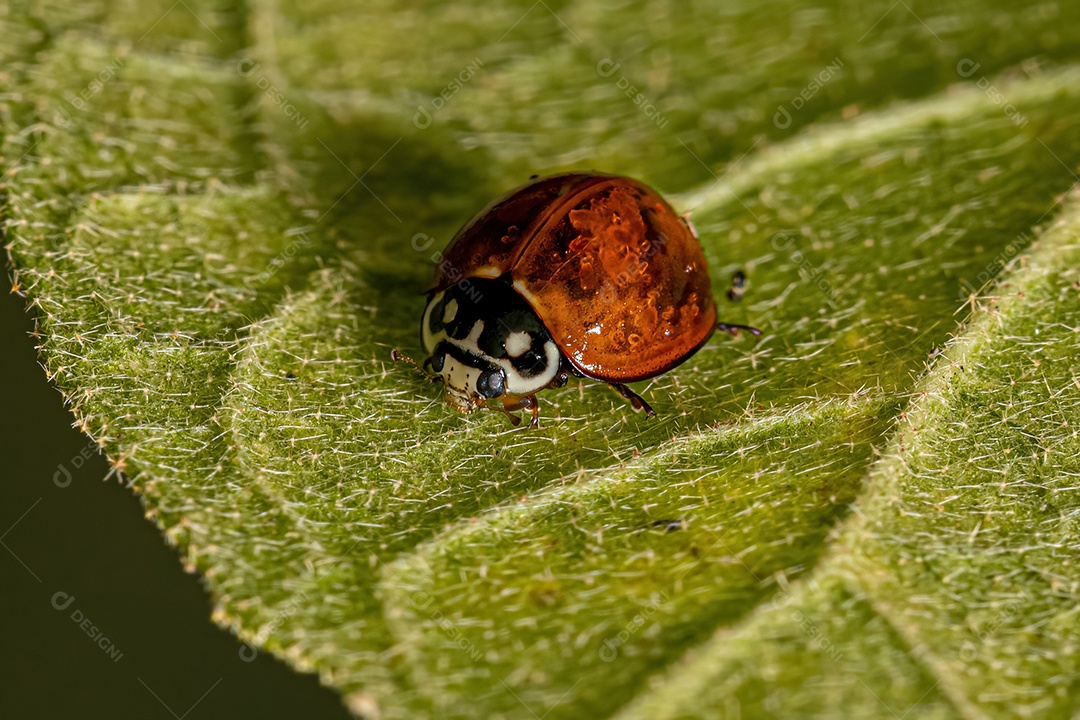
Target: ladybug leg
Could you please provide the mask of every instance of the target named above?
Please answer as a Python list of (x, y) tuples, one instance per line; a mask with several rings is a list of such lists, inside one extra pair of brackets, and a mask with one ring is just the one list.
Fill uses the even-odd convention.
[(716, 328), (733, 336), (738, 336), (740, 331), (744, 330), (756, 336), (760, 336), (762, 333), (759, 329), (749, 326), (743, 325), (727, 324), (729, 323), (717, 322)]
[(499, 407), (492, 405), (487, 405), (486, 408), (505, 414), (508, 418), (514, 427), (518, 426), (521, 422), (520, 418), (505, 407)]
[[(733, 302), (738, 302), (741, 300), (746, 288), (746, 277), (742, 270), (737, 270), (732, 277), (732, 286), (727, 295), (729, 300)], [(750, 326), (730, 324), (722, 322), (718, 322), (715, 327), (719, 330), (726, 332), (733, 336), (738, 336), (739, 332), (744, 330), (756, 336), (760, 336), (762, 334), (760, 330)]]
[(565, 387), (568, 381), (569, 374), (567, 370), (562, 370), (551, 382), (547, 387), (553, 389)]
[[(504, 396), (503, 403), (503, 410), (508, 414), (513, 411), (524, 409), (529, 409), (531, 412), (531, 421), (530, 426), (533, 428), (539, 428), (538, 413), (539, 415), (539, 404), (535, 394), (521, 396)], [(516, 416), (512, 416), (516, 420)]]
[(643, 409), (648, 417), (655, 417), (656, 413), (649, 404), (629, 387), (619, 383), (609, 383), (609, 385), (625, 398), (629, 400), (635, 410)]
[(733, 274), (732, 281), (732, 285), (727, 294), (728, 299), (732, 302), (740, 302), (746, 290), (746, 277), (742, 270), (738, 270)]

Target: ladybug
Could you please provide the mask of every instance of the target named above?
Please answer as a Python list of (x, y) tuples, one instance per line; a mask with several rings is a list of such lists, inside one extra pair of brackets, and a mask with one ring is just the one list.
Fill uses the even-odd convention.
[[(648, 379), (675, 368), (695, 353), (718, 328), (736, 335), (741, 329), (759, 335), (757, 328), (719, 323), (704, 255), (689, 217), (680, 217), (658, 193), (638, 180), (595, 172), (572, 172), (534, 179), (488, 205), (458, 232), (438, 261), (421, 324), (421, 343), (428, 356), (422, 367), (445, 383), (447, 401), (464, 414), (484, 406), (505, 412), (516, 426), (520, 420), (513, 411), (530, 409), (533, 427), (538, 427), (537, 391), (565, 386), (570, 375), (605, 382), (650, 417), (656, 412), (626, 384)], [(395, 351), (394, 359), (409, 361)]]

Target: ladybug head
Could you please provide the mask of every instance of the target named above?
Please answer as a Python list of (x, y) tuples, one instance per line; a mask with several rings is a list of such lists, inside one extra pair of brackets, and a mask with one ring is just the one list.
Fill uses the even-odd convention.
[(562, 355), (535, 312), (505, 279), (469, 278), (431, 294), (423, 316), (421, 332), (423, 348), (428, 355), (424, 365), (445, 381), (448, 402), (456, 409), (465, 413), (486, 405), (488, 400), (510, 396), (530, 395), (550, 384), (559, 373)]

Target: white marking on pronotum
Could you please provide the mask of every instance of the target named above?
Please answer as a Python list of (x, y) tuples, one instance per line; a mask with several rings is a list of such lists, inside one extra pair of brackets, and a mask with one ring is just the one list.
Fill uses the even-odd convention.
[(452, 299), (447, 302), (445, 307), (443, 321), (445, 323), (450, 323), (455, 318), (459, 308), (458, 303), (456, 299)]
[(429, 302), (425, 310), (422, 322), (422, 343), (426, 352), (431, 353), (438, 341), (445, 337), (445, 330), (437, 334), (431, 333), (431, 316), (434, 309), (445, 294), (445, 290), (435, 295)]
[(507, 354), (511, 357), (516, 358), (521, 356), (531, 348), (532, 342), (532, 337), (528, 332), (522, 331), (509, 333), (505, 341), (505, 347)]

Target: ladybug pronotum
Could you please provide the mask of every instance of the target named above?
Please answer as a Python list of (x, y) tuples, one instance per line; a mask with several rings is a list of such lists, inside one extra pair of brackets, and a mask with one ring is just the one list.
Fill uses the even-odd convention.
[[(651, 188), (633, 179), (592, 172), (574, 172), (532, 180), (489, 205), (459, 231), (443, 255), (429, 291), (421, 328), (422, 345), (428, 356), (422, 365), (445, 383), (448, 402), (464, 414), (485, 406), (507, 413), (516, 425), (515, 410), (530, 409), (534, 428), (538, 423), (537, 391), (565, 386), (570, 375), (605, 382), (650, 416), (656, 413), (626, 384), (658, 376), (690, 358), (718, 328), (736, 335), (740, 329), (759, 334), (755, 328), (719, 323), (704, 256), (692, 225)], [(501, 407), (488, 404), (499, 399)]]

